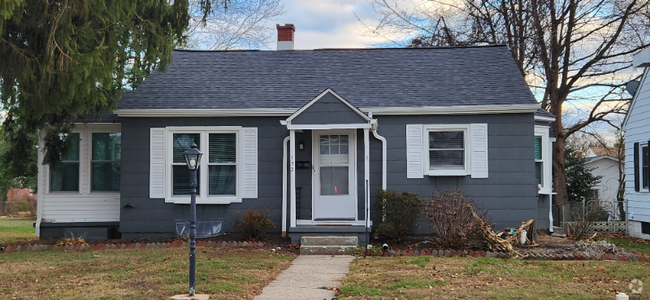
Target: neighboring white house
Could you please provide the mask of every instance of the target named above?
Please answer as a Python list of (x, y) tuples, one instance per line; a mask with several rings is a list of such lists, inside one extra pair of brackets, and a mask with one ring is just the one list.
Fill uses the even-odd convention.
[(619, 160), (617, 157), (616, 149), (595, 147), (590, 147), (586, 153), (586, 167), (589, 168), (594, 176), (601, 176), (600, 183), (594, 189), (595, 198), (601, 201), (601, 205), (615, 216), (617, 211), (616, 208), (616, 198), (619, 185)]
[(626, 198), (628, 202), (629, 234), (635, 237), (650, 239), (650, 175), (649, 166), (650, 160), (649, 151), (650, 129), (650, 67), (650, 48), (647, 48), (634, 55), (633, 62), (634, 67), (645, 69), (639, 85), (634, 94), (630, 108), (623, 124), (623, 128), (625, 132), (625, 150)]

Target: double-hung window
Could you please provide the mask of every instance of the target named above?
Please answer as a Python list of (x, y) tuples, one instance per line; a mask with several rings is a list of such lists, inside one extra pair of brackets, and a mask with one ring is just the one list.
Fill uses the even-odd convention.
[(442, 128), (435, 126), (425, 126), (428, 142), (428, 152), (426, 155), (429, 174), (440, 172), (445, 172), (450, 173), (459, 171), (467, 174), (468, 158), (466, 150), (467, 140), (467, 128)]
[(552, 193), (552, 163), (551, 165), (552, 156), (551, 152), (552, 140), (549, 134), (549, 126), (535, 125), (533, 144), (534, 169), (535, 175), (535, 182), (537, 185), (540, 194), (548, 194)]
[(197, 172), (197, 203), (212, 204), (225, 204), (235, 202), (241, 202), (242, 198), (257, 198), (257, 128), (248, 128), (236, 126), (217, 126), (213, 127), (179, 127), (151, 128), (151, 163), (150, 198), (165, 198), (166, 202), (179, 203), (189, 203), (190, 185), (190, 173), (186, 165), (183, 154), (194, 142), (203, 154), (200, 167)]
[(49, 175), (49, 187), (43, 187), (49, 192), (75, 192), (86, 195), (92, 194), (115, 193), (120, 191), (121, 155), (121, 136), (119, 124), (89, 124), (75, 127), (75, 131), (67, 136), (71, 143), (71, 148), (67, 154), (61, 158), (61, 163), (53, 167), (47, 165), (45, 173)]
[(91, 188), (92, 191), (120, 191), (121, 153), (121, 132), (93, 132), (92, 137), (91, 174), (92, 183)]
[(63, 191), (68, 192), (74, 191), (79, 192), (80, 166), (80, 133), (71, 133), (66, 136), (71, 142), (71, 147), (66, 155), (61, 158), (61, 162), (55, 167), (50, 169), (50, 191), (55, 192)]
[(197, 171), (197, 195), (204, 195), (205, 191), (202, 188), (202, 178), (207, 178), (208, 196), (237, 196), (237, 132), (225, 132), (206, 132), (184, 133), (172, 133), (173, 152), (172, 159), (172, 195), (189, 195), (191, 191), (189, 186), (190, 178), (190, 172), (186, 164), (184, 157), (184, 152), (189, 149), (193, 142), (196, 144), (198, 149), (207, 155), (207, 165)]
[(483, 123), (474, 123), (470, 124), (406, 124), (407, 178), (421, 178), (425, 176), (464, 176), (469, 175), (473, 178), (488, 178), (488, 125)]
[(542, 140), (543, 140), (542, 136), (535, 136), (534, 139), (534, 145), (535, 167), (535, 171), (536, 183), (540, 186), (544, 185), (543, 184), (543, 172), (544, 174), (543, 167), (544, 163), (542, 153)]

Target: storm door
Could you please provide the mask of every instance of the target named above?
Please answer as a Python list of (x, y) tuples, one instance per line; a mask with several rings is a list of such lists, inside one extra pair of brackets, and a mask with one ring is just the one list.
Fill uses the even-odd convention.
[(314, 131), (313, 138), (313, 203), (313, 212), (314, 220), (356, 220), (357, 216), (356, 169), (356, 141), (355, 130), (345, 131)]

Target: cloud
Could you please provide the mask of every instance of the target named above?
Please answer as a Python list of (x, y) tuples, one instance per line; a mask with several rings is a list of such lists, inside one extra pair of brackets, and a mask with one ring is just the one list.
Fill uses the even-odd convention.
[[(331, 0), (327, 1), (299, 0), (284, 0), (283, 3), (286, 13), (278, 19), (280, 24), (291, 23), (296, 26), (294, 45), (296, 49), (339, 48), (356, 48), (367, 47), (385, 41), (377, 38), (371, 38), (362, 36), (357, 16), (364, 18), (372, 18), (374, 14), (371, 4), (364, 0)], [(275, 44), (269, 45), (269, 49), (276, 49)]]

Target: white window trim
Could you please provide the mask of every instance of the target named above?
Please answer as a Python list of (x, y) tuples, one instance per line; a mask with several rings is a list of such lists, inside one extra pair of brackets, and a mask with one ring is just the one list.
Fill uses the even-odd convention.
[[(535, 131), (534, 135), (542, 138), (541, 144), (542, 148), (542, 179), (541, 187), (537, 193), (547, 195), (552, 193), (552, 180), (551, 176), (552, 172), (552, 164), (551, 157), (552, 141), (549, 136), (549, 126), (535, 125)], [(534, 145), (533, 147), (533, 157), (534, 155)], [(539, 161), (535, 159), (535, 163)]]
[[(422, 158), (424, 171), (424, 175), (433, 176), (463, 176), (470, 175), (471, 173), (470, 152), (471, 154), (470, 124), (445, 124), (443, 125), (423, 125), (423, 133)], [(430, 169), (429, 144), (429, 132), (434, 132), (437, 131), (462, 131), (464, 140), (464, 169)]]
[[(190, 195), (173, 195), (173, 174), (172, 170), (173, 156), (173, 134), (182, 133), (199, 133), (201, 141), (200, 150), (203, 154), (199, 167), (200, 177), (199, 189), (196, 199), (197, 204), (223, 204), (238, 203), (242, 202), (242, 195), (244, 179), (243, 161), (244, 149), (242, 134), (243, 127), (239, 126), (212, 126), (200, 127), (192, 126), (184, 127), (167, 127), (165, 137), (165, 148), (169, 149), (165, 154), (165, 172), (167, 175), (165, 181), (165, 202), (177, 204), (190, 204)], [(209, 180), (208, 167), (208, 157), (209, 153), (208, 144), (208, 138), (210, 133), (236, 133), (237, 156), (236, 193), (234, 196), (230, 195), (221, 196), (217, 195), (208, 195)]]
[(650, 186), (645, 188), (643, 186), (644, 179), (643, 166), (644, 157), (643, 156), (643, 149), (644, 147), (648, 147), (648, 151), (650, 151), (650, 147), (647, 142), (645, 143), (639, 143), (639, 154), (638, 152), (639, 157), (638, 161), (639, 181), (639, 193), (649, 193), (650, 191)]
[(80, 140), (79, 143), (79, 191), (50, 191), (50, 178), (51, 174), (49, 165), (43, 165), (44, 177), (44, 182), (46, 194), (57, 195), (119, 195), (121, 191), (92, 191), (91, 186), (91, 182), (92, 166), (91, 162), (92, 156), (92, 133), (121, 133), (121, 124), (89, 124), (85, 125), (77, 125), (70, 133), (79, 133)]

